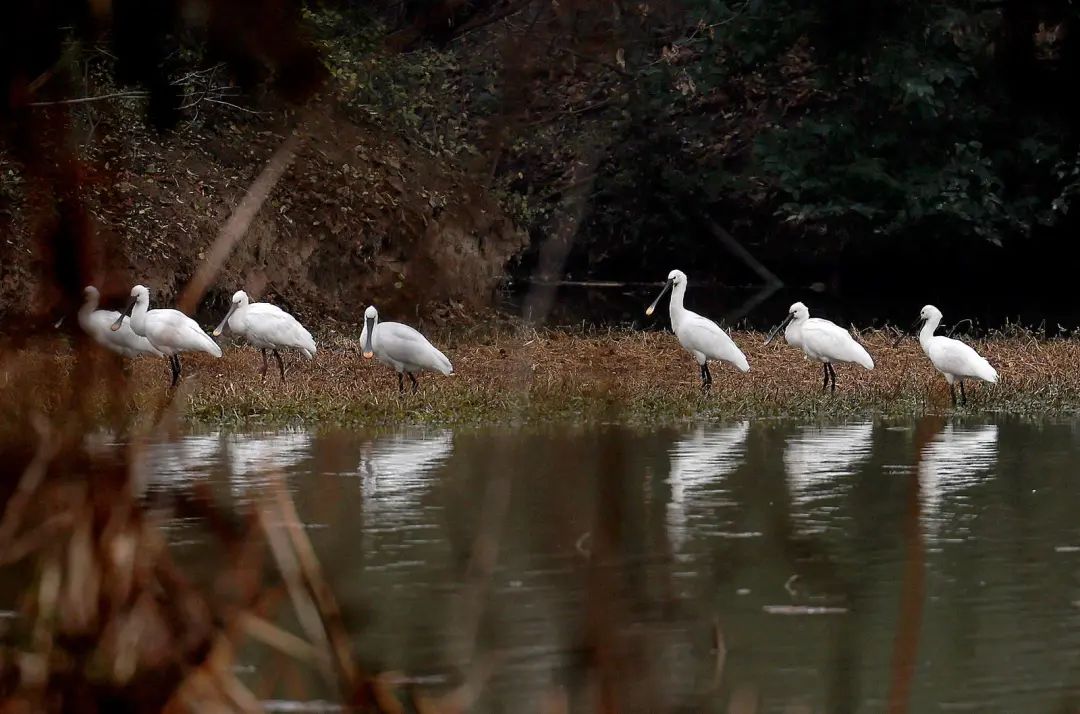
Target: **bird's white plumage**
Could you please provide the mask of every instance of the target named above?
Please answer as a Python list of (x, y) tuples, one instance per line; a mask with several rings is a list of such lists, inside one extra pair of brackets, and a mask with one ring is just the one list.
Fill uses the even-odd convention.
[(854, 363), (871, 370), (875, 367), (870, 355), (851, 335), (848, 331), (832, 322), (821, 318), (810, 318), (808, 309), (803, 303), (799, 302), (792, 305), (788, 313), (793, 316), (785, 331), (785, 339), (789, 344), (801, 348), (808, 358), (821, 362), (840, 363)]
[(93, 286), (87, 286), (84, 290), (85, 300), (78, 313), (78, 322), (82, 330), (96, 342), (109, 350), (126, 357), (136, 357), (142, 354), (150, 354), (156, 356), (164, 356), (146, 338), (136, 334), (131, 328), (130, 319), (126, 317), (122, 320), (118, 330), (111, 330), (112, 326), (120, 316), (120, 312), (97, 309), (100, 297), (97, 289)]
[(149, 290), (141, 285), (136, 285), (131, 292), (134, 303), (130, 319), (131, 327), (135, 333), (144, 337), (163, 354), (169, 356), (177, 355), (183, 352), (204, 352), (220, 358), (222, 353), (220, 346), (193, 320), (180, 311), (171, 309), (149, 309)]
[(934, 306), (927, 304), (920, 313), (920, 318), (926, 320), (919, 334), (920, 345), (936, 369), (943, 374), (949, 384), (966, 379), (976, 379), (991, 383), (998, 382), (998, 374), (988, 361), (977, 353), (973, 348), (958, 340), (934, 334), (942, 318), (942, 313)]
[(785, 341), (791, 346), (799, 349), (803, 349), (802, 330), (802, 325), (791, 321), (788, 324), (785, 330)]
[(309, 331), (297, 320), (293, 316), (270, 303), (251, 303), (245, 291), (241, 290), (234, 294), (229, 312), (214, 333), (219, 335), (226, 322), (231, 331), (244, 337), (247, 342), (256, 348), (268, 349), (295, 348), (310, 359), (314, 357), (316, 350), (316, 345)]
[(398, 372), (416, 373), (426, 370), (440, 373), (448, 376), (453, 373), (453, 367), (449, 359), (429, 342), (423, 335), (413, 328), (397, 322), (379, 322), (377, 312), (374, 307), (368, 307), (365, 313), (365, 324), (360, 337), (361, 345), (368, 345), (368, 336), (370, 328), (370, 345), (375, 357), (380, 361), (391, 366)]
[(750, 368), (746, 357), (726, 332), (715, 322), (684, 307), (684, 299), (687, 286), (687, 276), (681, 271), (673, 269), (667, 278), (673, 285), (669, 309), (672, 328), (680, 344), (693, 355), (699, 365), (703, 365), (710, 359), (723, 361), (733, 365), (742, 372), (748, 372)]

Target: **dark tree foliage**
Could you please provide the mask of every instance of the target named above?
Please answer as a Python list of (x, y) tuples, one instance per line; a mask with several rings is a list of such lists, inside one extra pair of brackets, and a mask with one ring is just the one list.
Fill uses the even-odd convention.
[(664, 43), (665, 60), (640, 72), (636, 108), (604, 166), (587, 242), (590, 257), (622, 258), (628, 265), (663, 234), (667, 246), (693, 255), (711, 250), (701, 224), (710, 220), (754, 234), (743, 238), (787, 254), (843, 251), (852, 244), (938, 240), (999, 245), (1044, 234), (1062, 226), (1080, 186), (1076, 138), (1079, 10), (1066, 0), (1038, 2), (847, 0), (687, 0), (685, 26)]

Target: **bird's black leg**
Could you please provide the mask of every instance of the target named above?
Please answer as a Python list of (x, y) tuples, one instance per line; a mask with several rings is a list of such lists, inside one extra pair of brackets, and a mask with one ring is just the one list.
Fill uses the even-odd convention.
[(285, 382), (285, 372), (282, 359), (276, 347), (272, 352), (278, 364), (282, 382)]
[(704, 393), (709, 390), (711, 385), (711, 376), (707, 364), (700, 365), (700, 374), (702, 382), (701, 389)]
[(953, 407), (957, 406), (957, 401), (955, 389), (955, 385), (950, 382), (950, 394)]
[(415, 393), (418, 391), (418, 382), (415, 376), (412, 372), (407, 372), (412, 384), (412, 392)]
[(403, 395), (405, 390), (404, 389), (404, 383), (403, 376), (402, 372), (398, 372), (399, 394)]
[(261, 352), (262, 356), (262, 367), (260, 373), (261, 376), (264, 380), (265, 378), (268, 367), (267, 352), (266, 348), (262, 348)]
[(171, 387), (177, 386), (181, 372), (181, 365), (179, 355), (172, 355), (170, 359), (171, 361), (172, 376)]
[(966, 406), (967, 402), (966, 397), (964, 385), (962, 379), (959, 384), (960, 384), (961, 405)]
[(836, 388), (836, 378), (835, 371), (831, 363), (826, 363), (829, 373), (831, 377), (831, 392), (835, 394)]
[(828, 363), (823, 363), (823, 367), (824, 379), (822, 389), (823, 394), (827, 389), (829, 384), (830, 378), (829, 374)]

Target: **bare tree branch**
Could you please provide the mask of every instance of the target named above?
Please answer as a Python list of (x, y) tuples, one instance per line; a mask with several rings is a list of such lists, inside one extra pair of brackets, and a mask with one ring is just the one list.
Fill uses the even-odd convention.
[(57, 100), (30, 102), (27, 105), (38, 107), (44, 106), (71, 105), (88, 103), (119, 98), (145, 98), (148, 96), (145, 92), (137, 91), (125, 91), (96, 96)]

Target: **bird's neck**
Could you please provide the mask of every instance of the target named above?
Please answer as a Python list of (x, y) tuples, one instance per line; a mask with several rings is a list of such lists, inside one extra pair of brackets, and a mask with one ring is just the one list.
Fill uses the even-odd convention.
[(249, 306), (248, 304), (242, 304), (234, 310), (228, 321), (230, 329), (237, 332), (242, 332), (246, 326), (246, 313)]
[(78, 311), (78, 317), (80, 324), (85, 324), (85, 322), (97, 308), (99, 303), (98, 299), (94, 297), (88, 297)]
[(673, 285), (669, 306), (669, 313), (673, 329), (675, 328), (677, 323), (680, 322), (685, 313), (684, 300), (686, 289), (686, 283)]
[(148, 310), (148, 301), (142, 300), (138, 300), (133, 308), (130, 319), (130, 323), (133, 330), (140, 335), (145, 336), (145, 323)]
[(920, 329), (919, 339), (920, 343), (925, 346), (929, 339), (932, 338), (940, 322), (941, 317), (933, 317), (925, 322), (921, 330)]
[(785, 338), (790, 342), (793, 337), (797, 339), (801, 334), (801, 331), (807, 318), (794, 318), (789, 323), (785, 331)]

